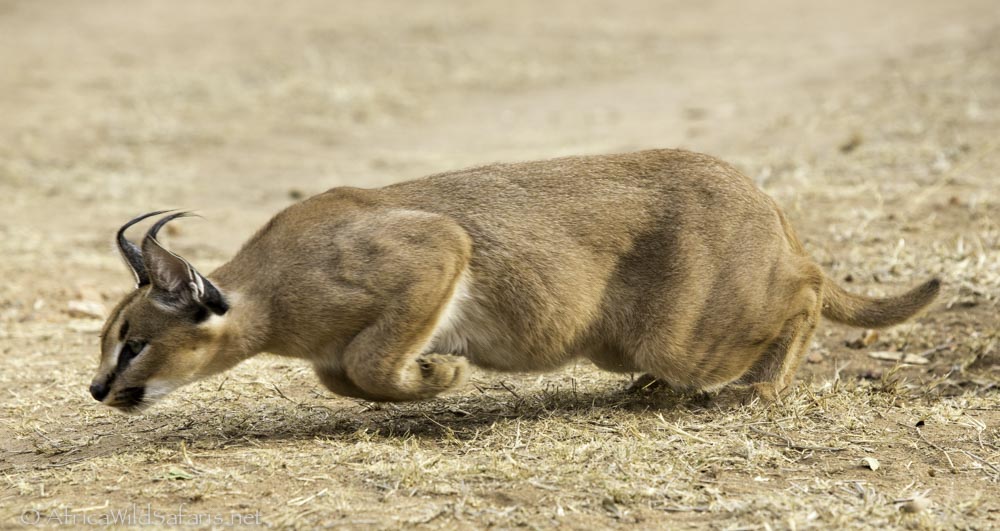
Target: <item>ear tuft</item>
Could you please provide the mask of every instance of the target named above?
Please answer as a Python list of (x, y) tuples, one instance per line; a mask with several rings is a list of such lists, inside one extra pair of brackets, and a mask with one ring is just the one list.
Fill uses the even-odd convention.
[(135, 279), (136, 284), (136, 288), (143, 286), (149, 283), (142, 257), (140, 248), (130, 241), (125, 236), (125, 231), (137, 223), (147, 218), (169, 212), (169, 210), (161, 210), (143, 214), (132, 219), (119, 228), (115, 236), (115, 242), (121, 256), (132, 273)]

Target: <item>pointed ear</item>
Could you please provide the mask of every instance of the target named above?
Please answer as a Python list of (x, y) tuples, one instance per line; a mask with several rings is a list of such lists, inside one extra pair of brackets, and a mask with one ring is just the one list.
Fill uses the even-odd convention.
[(193, 305), (204, 307), (220, 316), (228, 311), (228, 305), (220, 290), (184, 259), (178, 255), (164, 248), (155, 238), (160, 227), (167, 222), (184, 214), (180, 213), (166, 217), (153, 226), (144, 239), (142, 246), (142, 257), (146, 272), (153, 287), (165, 295), (164, 302), (179, 309), (187, 308)]
[(125, 236), (125, 231), (133, 225), (147, 218), (169, 212), (161, 210), (144, 214), (134, 218), (119, 228), (114, 238), (123, 259), (135, 278), (136, 284), (136, 288), (146, 285), (149, 281), (142, 259), (140, 248), (130, 241)]

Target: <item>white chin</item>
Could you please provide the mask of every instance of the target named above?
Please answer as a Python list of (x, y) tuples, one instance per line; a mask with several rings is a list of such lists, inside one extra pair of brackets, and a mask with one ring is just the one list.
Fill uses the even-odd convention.
[(161, 380), (151, 380), (146, 382), (145, 387), (145, 391), (143, 397), (143, 406), (147, 407), (157, 402), (184, 384)]

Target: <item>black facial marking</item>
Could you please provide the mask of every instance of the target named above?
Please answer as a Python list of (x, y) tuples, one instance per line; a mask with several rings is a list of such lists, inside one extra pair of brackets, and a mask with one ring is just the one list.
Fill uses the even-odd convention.
[(203, 322), (213, 314), (222, 315), (228, 311), (229, 305), (218, 291), (206, 280), (206, 290), (205, 295), (200, 301), (187, 293), (178, 294), (155, 288), (151, 296), (169, 311), (196, 324)]
[(134, 407), (140, 404), (144, 396), (145, 387), (130, 387), (122, 390), (116, 395), (116, 399), (115, 406), (127, 408)]
[(119, 338), (118, 336), (119, 341), (124, 340), (128, 332), (129, 328), (129, 323), (128, 321), (124, 321), (120, 329), (119, 334)]
[(228, 311), (229, 307), (228, 303), (223, 296), (213, 284), (205, 279), (204, 283), (205, 287), (205, 292), (203, 300), (207, 308), (217, 315), (223, 315)]

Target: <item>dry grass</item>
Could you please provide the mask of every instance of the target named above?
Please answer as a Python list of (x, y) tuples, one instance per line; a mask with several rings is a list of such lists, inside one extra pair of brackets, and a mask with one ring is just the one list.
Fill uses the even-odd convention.
[[(637, 4), (632, 12), (601, 1), (485, 5), (370, 3), (348, 7), (304, 0), (274, 12), (264, 4), (129, 2), (0, 2), (0, 32), (11, 45), (0, 50), (0, 192), (5, 200), (0, 225), (0, 409), (0, 526), (16, 526), (25, 510), (95, 516), (134, 505), (204, 514), (259, 513), (261, 523), (279, 527), (576, 528), (990, 528), (1000, 521), (1000, 318), (1000, 24), (990, 1), (868, 3), (852, 0), (827, 8), (777, 0), (765, 6)], [(472, 384), (458, 394), (419, 404), (375, 405), (334, 397), (297, 361), (263, 357), (183, 391), (142, 417), (124, 417), (95, 405), (85, 392), (95, 360), (100, 319), (67, 312), (70, 300), (112, 304), (127, 286), (127, 276), (108, 246), (109, 229), (131, 214), (153, 207), (199, 208), (211, 221), (180, 226), (170, 242), (205, 271), (222, 262), (256, 227), (295, 196), (339, 184), (370, 186), (472, 163), (681, 144), (735, 161), (783, 205), (817, 261), (854, 291), (890, 293), (935, 274), (945, 279), (945, 294), (924, 318), (859, 341), (864, 332), (823, 324), (796, 388), (780, 405), (724, 408), (704, 397), (625, 391), (629, 380), (581, 365), (543, 376), (475, 373)]]
[[(926, 386), (912, 388), (888, 376), (880, 381), (846, 383), (839, 381), (802, 386), (780, 405), (720, 410), (699, 398), (623, 391), (624, 383), (581, 366), (551, 377), (478, 378), (469, 392), (423, 404), (381, 406), (335, 399), (318, 390), (307, 370), (278, 361), (255, 361), (235, 374), (197, 385), (193, 393), (167, 402), (156, 414), (126, 419), (111, 412), (70, 410), (70, 405), (32, 412), (33, 400), (18, 400), (9, 406), (23, 415), (6, 425), (19, 439), (7, 459), (20, 473), (7, 472), (7, 490), (40, 511), (57, 508), (80, 487), (115, 508), (142, 499), (166, 509), (182, 502), (199, 511), (264, 510), (264, 521), (273, 525), (365, 525), (394, 527), (403, 524), (554, 527), (644, 523), (652, 526), (668, 517), (673, 524), (802, 527), (936, 526), (991, 521), (997, 509), (993, 495), (1000, 479), (1000, 434), (995, 394), (971, 392), (941, 399)], [(931, 505), (919, 514), (904, 514), (899, 507), (916, 497), (928, 498)], [(863, 466), (863, 457), (878, 459), (877, 471)], [(10, 522), (26, 507), (13, 506), (5, 517)], [(70, 385), (47, 383), (43, 387), (57, 393)]]

